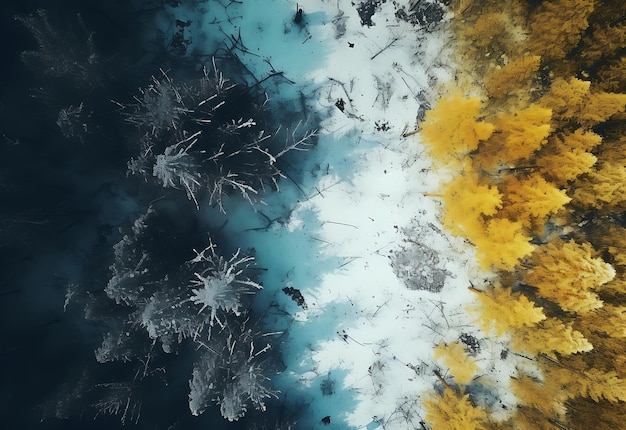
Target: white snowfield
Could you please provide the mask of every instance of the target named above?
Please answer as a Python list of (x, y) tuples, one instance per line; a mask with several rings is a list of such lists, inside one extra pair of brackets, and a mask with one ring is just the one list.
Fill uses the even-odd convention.
[[(380, 2), (372, 18), (373, 26), (363, 26), (356, 7), (351, 0), (300, 0), (297, 5), (304, 11), (302, 25), (294, 23), (295, 2), (259, 0), (225, 4), (224, 10), (188, 10), (190, 20), (202, 16), (203, 27), (192, 31), (220, 31), (241, 42), (248, 52), (238, 51), (242, 60), (261, 78), (278, 70), (294, 84), (283, 84), (273, 103), (291, 110), (293, 100), (303, 100), (307, 114), (323, 118), (317, 147), (304, 154), (310, 167), (300, 185), (306, 196), (288, 190), (267, 198), (267, 206), (258, 209), (272, 219), (283, 216), (267, 230), (255, 231), (241, 208), (230, 207), (228, 228), (256, 248), (260, 266), (269, 268), (263, 282), (268, 301), (279, 301), (289, 312), (290, 324), (281, 342), (286, 368), (274, 381), (289, 401), (291, 391), (308, 399), (304, 409), (309, 418), (299, 428), (355, 428), (420, 429), (424, 414), (420, 399), (434, 392), (437, 371), (446, 377), (447, 369), (433, 361), (432, 350), (438, 343), (458, 341), (463, 333), (478, 340), (479, 349), (475, 355), (480, 383), (493, 388), (483, 393), (483, 403), (505, 413), (516, 403), (507, 387), (516, 367), (528, 366), (528, 360), (509, 354), (503, 359), (507, 339), (499, 340), (476, 329), (466, 308), (473, 300), (470, 283), (479, 288), (490, 276), (479, 271), (471, 246), (461, 239), (450, 236), (440, 228), (441, 203), (437, 198), (424, 195), (455, 174), (433, 166), (416, 133), (419, 111), (437, 100), (437, 86), (453, 79), (454, 65), (445, 23), (428, 30), (395, 17), (399, 7), (409, 12), (414, 1)], [(299, 308), (279, 290), (288, 285), (301, 290), (308, 308)], [(201, 40), (196, 35), (191, 48), (200, 49)], [(280, 207), (299, 198), (296, 208)], [(208, 45), (205, 52), (211, 52), (217, 47)], [(330, 425), (320, 421), (329, 415)]]

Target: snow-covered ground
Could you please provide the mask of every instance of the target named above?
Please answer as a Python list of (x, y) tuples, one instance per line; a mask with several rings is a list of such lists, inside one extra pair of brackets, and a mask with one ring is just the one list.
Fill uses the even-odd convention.
[[(440, 343), (476, 338), (479, 346), (474, 358), (479, 367), (478, 378), (491, 378), (494, 392), (485, 396), (485, 404), (497, 401), (509, 406), (515, 401), (508, 396), (506, 386), (516, 364), (515, 357), (500, 358), (504, 345), (477, 330), (466, 308), (474, 300), (468, 287), (490, 276), (479, 271), (471, 247), (441, 230), (438, 219), (442, 208), (438, 199), (423, 195), (434, 190), (452, 174), (432, 166), (415, 132), (422, 111), (436, 100), (437, 85), (452, 79), (454, 66), (444, 25), (426, 27), (396, 18), (399, 7), (410, 13), (411, 1), (368, 2), (377, 6), (370, 26), (362, 24), (356, 5), (349, 0), (302, 0), (297, 4), (303, 11), (302, 24), (295, 23), (296, 2), (259, 0), (242, 2), (200, 3), (193, 7), (170, 9), (172, 16), (163, 17), (162, 28), (171, 30), (172, 18), (194, 21), (185, 31), (193, 38), (189, 50), (210, 54), (220, 50), (225, 39), (259, 80), (279, 70), (283, 78), (270, 80), (280, 85), (271, 95), (273, 107), (322, 118), (318, 145), (306, 154), (298, 189), (286, 180), (281, 193), (269, 195), (255, 214), (246, 206), (230, 203), (226, 227), (240, 245), (256, 247), (259, 265), (267, 269), (258, 307), (270, 309), (266, 321), (285, 331), (281, 343), (286, 369), (273, 382), (293, 407), (302, 402), (301, 428), (363, 428), (416, 429), (424, 418), (419, 399), (431, 393), (437, 381), (435, 370), (445, 375), (447, 369), (433, 361), (433, 348)], [(280, 290), (286, 287), (300, 290), (307, 306), (298, 306)], [(320, 420), (330, 416), (330, 426)]]

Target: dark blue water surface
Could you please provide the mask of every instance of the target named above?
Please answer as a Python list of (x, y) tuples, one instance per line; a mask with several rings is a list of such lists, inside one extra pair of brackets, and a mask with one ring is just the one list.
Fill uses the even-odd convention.
[[(103, 321), (84, 319), (84, 300), (102, 296), (113, 260), (112, 245), (120, 239), (118, 228), (127, 228), (156, 199), (167, 214), (159, 220), (168, 238), (154, 248), (160, 267), (175, 266), (193, 257), (190, 249), (205, 246), (208, 228), (184, 193), (169, 193), (138, 178), (126, 176), (126, 162), (137, 152), (129, 142), (131, 130), (112, 100), (128, 100), (161, 67), (173, 76), (191, 76), (197, 73), (198, 58), (181, 57), (171, 43), (146, 43), (152, 16), (166, 1), (37, 1), (1, 1), (2, 65), (0, 74), (0, 304), (0, 429), (122, 429), (121, 416), (98, 415), (94, 407), (99, 385), (132, 379), (135, 368), (122, 363), (97, 364), (94, 355), (108, 326)], [(268, 402), (268, 411), (261, 415), (252, 411), (238, 423), (225, 422), (217, 408), (211, 408), (198, 418), (191, 415), (187, 405), (188, 385), (196, 350), (183, 346), (174, 354), (160, 354), (153, 365), (167, 367), (167, 372), (146, 379), (138, 390), (142, 403), (139, 423), (127, 422), (126, 428), (151, 429), (262, 428), (276, 428), (276, 422), (298, 418), (282, 406), (282, 399)], [(84, 110), (74, 125), (64, 129), (58, 126), (59, 110), (82, 105)], [(228, 251), (238, 246), (215, 228), (212, 239)], [(64, 305), (66, 291), (69, 284), (80, 284), (79, 300)], [(34, 23), (45, 45), (41, 50), (28, 22)], [(280, 371), (279, 355), (274, 356), (273, 372)], [(233, 116), (246, 106), (233, 106)], [(45, 8), (45, 22), (36, 10)], [(297, 176), (297, 165), (291, 174)]]

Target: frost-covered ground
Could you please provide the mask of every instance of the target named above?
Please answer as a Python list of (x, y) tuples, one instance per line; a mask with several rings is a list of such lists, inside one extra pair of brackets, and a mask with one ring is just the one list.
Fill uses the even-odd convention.
[[(452, 78), (454, 64), (449, 55), (445, 25), (436, 25), (437, 18), (448, 19), (445, 13), (437, 17), (438, 5), (425, 2), (412, 12), (413, 1), (369, 2), (302, 0), (297, 4), (303, 10), (302, 23), (294, 23), (295, 2), (262, 0), (244, 2), (213, 2), (173, 8), (158, 17), (163, 32), (181, 32), (190, 39), (188, 51), (207, 55), (230, 48), (259, 80), (280, 73), (271, 79), (277, 86), (270, 103), (286, 117), (321, 117), (318, 146), (304, 155), (297, 187), (285, 179), (280, 193), (268, 195), (265, 205), (258, 205), (255, 211), (233, 200), (226, 206), (228, 222), (225, 227), (240, 246), (251, 246), (257, 249), (259, 265), (267, 269), (256, 307), (267, 310), (266, 322), (285, 332), (280, 341), (286, 368), (274, 381), (285, 402), (300, 409), (299, 428), (419, 428), (423, 417), (419, 399), (431, 391), (437, 382), (436, 372), (447, 373), (433, 361), (432, 350), (436, 344), (461, 340), (472, 348), (481, 374), (494, 380), (494, 393), (485, 396), (485, 402), (511, 404), (505, 385), (516, 364), (515, 357), (501, 358), (505, 346), (477, 331), (465, 309), (473, 299), (468, 287), (489, 275), (479, 272), (470, 246), (442, 231), (438, 219), (441, 207), (436, 198), (423, 196), (451, 174), (432, 167), (415, 132), (420, 115), (436, 97), (436, 85)], [(286, 286), (300, 291), (305, 301), (299, 305), (282, 291)], [(173, 26), (176, 19), (190, 22), (189, 26)], [(216, 227), (223, 221), (212, 219)]]

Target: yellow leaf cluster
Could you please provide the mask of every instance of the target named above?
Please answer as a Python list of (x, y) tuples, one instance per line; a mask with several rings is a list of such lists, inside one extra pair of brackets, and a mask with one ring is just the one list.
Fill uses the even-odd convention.
[(616, 372), (610, 372), (606, 373), (594, 368), (591, 368), (583, 373), (583, 377), (576, 379), (572, 386), (573, 394), (588, 397), (597, 402), (602, 398), (611, 402), (626, 401), (626, 381), (617, 377)]
[(536, 355), (542, 353), (554, 357), (555, 352), (562, 355), (566, 355), (593, 350), (593, 345), (578, 331), (574, 330), (571, 324), (565, 324), (561, 321), (555, 318), (549, 318), (532, 327), (524, 326), (516, 329), (512, 331), (511, 345), (518, 351), (523, 351), (531, 355)]
[(523, 177), (510, 176), (500, 184), (500, 188), (503, 194), (503, 205), (500, 215), (514, 221), (519, 221), (524, 227), (529, 228), (538, 223), (542, 226), (547, 216), (555, 213), (571, 200), (564, 191), (559, 189), (545, 180), (541, 174), (533, 173), (527, 176)]
[(532, 327), (546, 318), (541, 307), (537, 307), (524, 295), (512, 293), (510, 289), (498, 285), (484, 292), (479, 292), (473, 289), (471, 290), (477, 293), (478, 305), (469, 308), (469, 310), (477, 315), (476, 323), (487, 333), (493, 329), (498, 337), (501, 336), (515, 328), (526, 327)]
[(566, 242), (555, 240), (537, 249), (532, 258), (533, 267), (525, 273), (523, 279), (527, 284), (537, 287), (539, 294), (555, 302), (565, 310), (577, 312), (587, 312), (602, 306), (602, 302), (594, 292), (595, 288), (610, 281), (615, 275), (615, 271), (612, 266), (601, 259), (594, 257), (595, 252), (589, 243), (578, 244), (572, 240)]
[(573, 122), (587, 129), (608, 119), (617, 113), (624, 112), (626, 105), (626, 94), (612, 93), (601, 91), (590, 92), (590, 83), (573, 77), (568, 80), (558, 78), (554, 80), (548, 92), (541, 98), (540, 103), (544, 107), (552, 110), (553, 118), (556, 122), (557, 127), (568, 123)]
[(585, 127), (591, 127), (605, 121), (617, 113), (624, 112), (626, 105), (626, 94), (614, 93), (601, 91), (590, 93), (585, 101), (584, 108), (580, 113), (578, 117), (578, 122)]
[(493, 123), (497, 132), (492, 134), (490, 138), (481, 144), (478, 152), (474, 158), (487, 170), (492, 169), (499, 164), (509, 166), (514, 165), (522, 159), (527, 159), (545, 143), (550, 132), (551, 110), (532, 103), (529, 107), (511, 113), (500, 114)]
[(612, 92), (626, 92), (626, 57), (621, 57), (617, 60), (610, 63), (604, 67), (598, 72), (599, 80), (599, 88), (605, 91)]
[(564, 122), (573, 118), (583, 111), (585, 102), (590, 89), (590, 82), (581, 80), (573, 77), (568, 80), (560, 77), (553, 81), (548, 92), (540, 99), (540, 104), (546, 108), (552, 110), (553, 119), (557, 121)]
[(462, 175), (457, 176), (443, 187), (442, 197), (445, 204), (445, 213), (443, 219), (444, 227), (450, 230), (453, 234), (467, 237), (471, 240), (477, 236), (482, 235), (486, 216), (494, 215), (501, 206), (501, 195), (495, 186), (482, 184), (477, 173), (470, 171), (464, 171)]
[(586, 314), (581, 318), (581, 322), (585, 328), (586, 327), (595, 332), (604, 333), (613, 338), (622, 338), (626, 337), (626, 307), (622, 306), (604, 305), (603, 307)]
[(539, 172), (548, 178), (558, 185), (562, 186), (578, 177), (578, 176), (591, 170), (592, 166), (596, 163), (597, 159), (590, 151), (601, 143), (602, 138), (594, 132), (588, 131), (578, 128), (572, 133), (561, 133), (551, 135), (547, 143), (542, 149), (535, 159), (535, 164), (540, 167)]
[(581, 37), (583, 32), (588, 26), (588, 19), (594, 8), (595, 0), (544, 0), (529, 19), (530, 24), (529, 51), (545, 58), (559, 60), (575, 47)]
[(483, 235), (478, 236), (472, 239), (477, 249), (477, 257), (480, 264), (483, 269), (488, 270), (492, 268), (503, 270), (511, 270), (517, 265), (520, 259), (525, 257), (533, 252), (534, 247), (530, 242), (530, 237), (526, 235), (522, 223), (500, 218), (493, 218), (486, 222), (486, 227)]
[(458, 91), (453, 91), (438, 101), (434, 109), (427, 112), (422, 125), (421, 135), (424, 143), (428, 146), (429, 152), (432, 157), (446, 164), (455, 164), (461, 158), (477, 148), (479, 141), (487, 139), (493, 131), (493, 125), (485, 122), (479, 121), (481, 104), (480, 100), (476, 97), (466, 98)]
[(626, 227), (611, 226), (608, 231), (608, 235), (605, 239), (608, 245), (607, 249), (613, 259), (613, 264), (622, 268), (622, 270), (626, 269)]
[(565, 185), (568, 181), (572, 181), (582, 174), (588, 172), (596, 162), (597, 158), (591, 153), (577, 149), (553, 153), (547, 153), (538, 158), (536, 163), (540, 168), (540, 172), (556, 184), (561, 185)]
[(551, 416), (564, 411), (563, 402), (568, 399), (561, 390), (555, 393), (550, 392), (547, 396), (546, 389), (543, 383), (525, 375), (511, 379), (511, 387), (514, 394), (521, 404), (538, 410), (546, 416)]
[(448, 368), (450, 373), (454, 378), (458, 384), (468, 384), (474, 377), (478, 367), (475, 361), (467, 355), (463, 346), (460, 342), (454, 342), (449, 344), (440, 343), (434, 350), (433, 353), (434, 358)]
[(425, 419), (431, 426), (433, 430), (486, 430), (487, 414), (483, 409), (472, 405), (467, 394), (457, 394), (450, 388), (445, 388), (442, 396), (435, 396), (428, 398), (424, 402), (424, 407), (426, 411)]
[(501, 67), (496, 68), (486, 75), (484, 82), (485, 88), (491, 98), (498, 99), (504, 98), (510, 95), (515, 94), (524, 97), (523, 91), (528, 92), (529, 87), (532, 80), (537, 74), (540, 64), (541, 56), (524, 55), (512, 61)]
[[(597, 23), (591, 26), (591, 30), (582, 40), (584, 49), (581, 50), (580, 58), (586, 66), (590, 66), (604, 58), (609, 58), (617, 53), (626, 45), (626, 25), (622, 22), (612, 26), (608, 21), (601, 24)], [(619, 15), (611, 17), (614, 19)]]
[(574, 191), (572, 196), (575, 203), (583, 207), (591, 207), (599, 210), (620, 211), (626, 209), (626, 188), (624, 185), (626, 182), (626, 166), (619, 162), (604, 162), (601, 166), (578, 178), (575, 182), (574, 187)]

